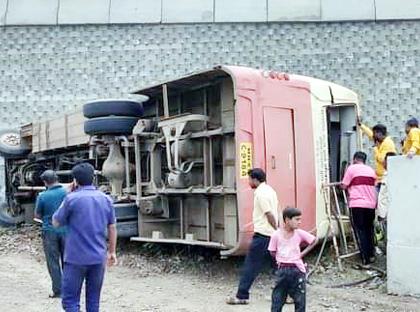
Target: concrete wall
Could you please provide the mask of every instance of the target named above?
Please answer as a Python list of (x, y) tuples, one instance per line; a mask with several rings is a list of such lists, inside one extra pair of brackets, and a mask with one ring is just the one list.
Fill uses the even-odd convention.
[(420, 22), (396, 22), (318, 23), (256, 24), (134, 25), (46, 26), (5, 27), (0, 33), (0, 128), (15, 127), (35, 119), (46, 119), (80, 107), (86, 100), (100, 97), (121, 96), (133, 90), (162, 80), (174, 78), (195, 70), (199, 70), (221, 64), (241, 65), (275, 70), (311, 76), (336, 82), (355, 90), (361, 95), (362, 109), (367, 123), (382, 122), (389, 126), (390, 134), (399, 140), (403, 135), (403, 122), (410, 116), (420, 116), (420, 79), (418, 75), (420, 63)]
[(366, 21), (412, 19), (420, 19), (420, 1), (415, 0), (293, 0), (181, 0), (40, 0), (0, 0), (0, 25), (35, 25), (98, 24), (121, 23), (189, 23), (212, 22), (241, 22), (300, 21)]
[[(80, 108), (85, 101), (101, 97), (120, 97), (131, 91), (158, 81), (174, 78), (195, 70), (199, 70), (219, 64), (243, 65), (312, 76), (336, 82), (353, 89), (360, 94), (365, 121), (371, 125), (377, 122), (385, 123), (397, 143), (403, 136), (403, 122), (410, 116), (420, 116), (420, 22), (415, 21), (381, 22), (311, 23), (256, 23), (236, 24), (230, 23), (171, 25), (96, 25), (4, 27), (0, 34), (0, 129), (20, 126), (31, 121), (53, 118), (68, 111)], [(367, 147), (373, 145), (365, 141)]]
[(420, 156), (416, 156), (412, 161), (404, 157), (398, 157), (390, 159), (390, 164), (388, 182), (391, 200), (389, 209), (388, 220), (387, 276), (388, 292), (400, 295), (411, 295), (420, 296), (420, 268), (419, 264), (420, 254), (420, 229), (419, 225), (420, 215), (420, 203), (419, 199), (420, 189), (420, 182), (419, 178), (420, 168)]

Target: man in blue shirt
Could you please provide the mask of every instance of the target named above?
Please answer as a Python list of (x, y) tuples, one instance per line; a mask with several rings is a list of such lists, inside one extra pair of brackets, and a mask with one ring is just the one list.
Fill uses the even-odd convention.
[(65, 228), (55, 229), (52, 225), (52, 215), (54, 214), (61, 204), (66, 195), (65, 189), (58, 183), (58, 179), (56, 173), (52, 170), (46, 170), (41, 174), (41, 178), (47, 188), (47, 190), (39, 194), (37, 198), (35, 210), (35, 217), (42, 220), (42, 237), (47, 266), (52, 282), (52, 294), (48, 295), (52, 298), (60, 297), (61, 293), (61, 285), (63, 258), (65, 239)]
[[(62, 304), (65, 312), (80, 312), (80, 295), (83, 282), (86, 282), (86, 312), (99, 312), (100, 295), (103, 282), (106, 260), (110, 266), (116, 264), (116, 242), (117, 236), (115, 222), (115, 214), (111, 198), (100, 191), (93, 186), (94, 170), (93, 166), (87, 163), (82, 163), (73, 167), (72, 172), (77, 189), (73, 192), (68, 194), (59, 209), (53, 216), (53, 225), (57, 227), (66, 225), (68, 229), (64, 259), (64, 265), (62, 293)], [(107, 253), (106, 231), (108, 232), (109, 245)]]

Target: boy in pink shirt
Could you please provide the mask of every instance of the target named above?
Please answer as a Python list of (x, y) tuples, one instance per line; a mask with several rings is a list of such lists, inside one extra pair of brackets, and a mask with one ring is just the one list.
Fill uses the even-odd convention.
[(374, 229), (375, 209), (377, 205), (377, 191), (375, 186), (376, 176), (375, 172), (372, 168), (365, 164), (367, 156), (364, 152), (358, 152), (354, 153), (353, 164), (348, 167), (341, 183), (343, 189), (346, 189), (348, 193), (348, 200), (350, 211), (351, 222), (354, 230), (362, 261), (365, 266), (374, 261)]
[[(283, 212), (284, 227), (277, 230), (272, 234), (268, 249), (276, 261), (278, 268), (276, 275), (276, 284), (272, 294), (272, 303), (271, 312), (281, 312), (282, 308), (286, 300), (288, 294), (294, 301), (296, 312), (304, 312), (306, 304), (306, 269), (302, 259), (306, 254), (310, 252), (317, 243), (317, 238), (311, 234), (303, 230), (299, 229), (301, 222), (301, 211), (296, 208), (287, 207)], [(301, 252), (301, 245), (308, 246)]]

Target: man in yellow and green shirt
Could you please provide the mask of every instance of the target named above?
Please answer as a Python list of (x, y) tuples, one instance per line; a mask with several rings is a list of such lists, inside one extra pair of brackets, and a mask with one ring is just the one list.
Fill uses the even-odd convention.
[(415, 118), (411, 118), (406, 122), (405, 127), (405, 131), (407, 135), (405, 140), (404, 141), (402, 150), (404, 155), (407, 155), (408, 158), (411, 158), (416, 155), (420, 155), (420, 134), (419, 123), (417, 119)]
[(387, 153), (396, 153), (395, 145), (391, 137), (387, 135), (387, 129), (385, 125), (379, 124), (375, 125), (372, 129), (365, 125), (360, 122), (359, 121), (359, 125), (364, 133), (372, 140), (375, 142), (374, 150), (375, 170), (377, 177), (377, 183), (380, 184), (386, 169), (385, 170), (384, 164)]

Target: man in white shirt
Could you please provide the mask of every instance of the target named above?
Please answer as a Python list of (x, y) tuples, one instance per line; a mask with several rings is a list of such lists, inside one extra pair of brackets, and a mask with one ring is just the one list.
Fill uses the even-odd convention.
[(235, 297), (227, 297), (226, 304), (249, 304), (249, 291), (255, 279), (262, 269), (265, 263), (271, 263), (271, 258), (268, 250), (268, 246), (271, 236), (278, 227), (278, 201), (276, 193), (273, 188), (266, 184), (266, 175), (264, 171), (258, 167), (249, 171), (249, 183), (252, 188), (255, 189), (254, 196), (253, 222), (254, 228), (254, 233), (250, 247), (243, 266), (237, 293)]
[(378, 221), (381, 226), (383, 233), (385, 237), (385, 246), (386, 248), (387, 228), (387, 216), (390, 199), (389, 194), (387, 180), (387, 166), (389, 157), (392, 157), (397, 155), (398, 154), (394, 153), (391, 152), (386, 154), (384, 165), (385, 170), (381, 187), (378, 195), (377, 216)]

